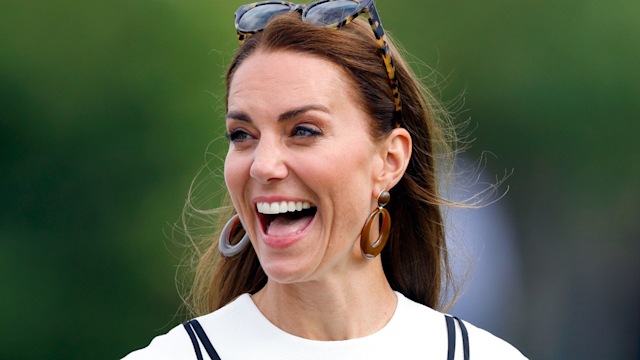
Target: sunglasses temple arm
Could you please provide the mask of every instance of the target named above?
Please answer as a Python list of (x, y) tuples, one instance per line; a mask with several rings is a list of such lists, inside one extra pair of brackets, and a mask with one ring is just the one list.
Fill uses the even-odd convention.
[(395, 68), (388, 43), (386, 42), (385, 35), (381, 22), (373, 1), (372, 0), (365, 9), (370, 24), (375, 35), (376, 40), (381, 50), (381, 55), (389, 77), (396, 112), (401, 112), (401, 104), (398, 85), (395, 72)]

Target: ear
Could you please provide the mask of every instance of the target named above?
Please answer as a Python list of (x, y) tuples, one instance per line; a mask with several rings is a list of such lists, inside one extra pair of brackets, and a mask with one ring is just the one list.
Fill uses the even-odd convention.
[(405, 172), (411, 157), (412, 147), (412, 140), (408, 131), (403, 128), (395, 128), (381, 146), (381, 152), (383, 163), (383, 167), (378, 177), (378, 189), (374, 189), (375, 194), (372, 196), (377, 197), (382, 190), (389, 190), (395, 186), (401, 179)]

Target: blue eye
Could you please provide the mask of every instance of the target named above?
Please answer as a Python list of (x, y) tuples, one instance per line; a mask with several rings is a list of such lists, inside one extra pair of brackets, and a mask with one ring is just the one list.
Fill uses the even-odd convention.
[(319, 131), (313, 128), (305, 126), (296, 126), (293, 130), (293, 136), (300, 137), (310, 137), (319, 136), (323, 134)]
[(238, 129), (230, 131), (226, 135), (227, 139), (228, 139), (232, 142), (241, 142), (246, 140), (250, 138), (251, 136), (246, 131)]

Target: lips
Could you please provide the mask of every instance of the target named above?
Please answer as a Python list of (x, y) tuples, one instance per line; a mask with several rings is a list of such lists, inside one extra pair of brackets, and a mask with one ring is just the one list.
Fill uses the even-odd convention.
[(264, 233), (271, 237), (281, 238), (294, 236), (304, 231), (312, 222), (317, 212), (317, 207), (310, 202), (302, 201), (281, 201), (277, 202), (258, 202), (256, 205), (259, 219)]

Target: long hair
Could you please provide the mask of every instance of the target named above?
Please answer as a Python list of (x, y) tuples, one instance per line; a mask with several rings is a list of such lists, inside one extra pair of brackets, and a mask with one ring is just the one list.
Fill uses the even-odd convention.
[[(412, 156), (402, 180), (391, 190), (391, 202), (386, 206), (394, 222), (388, 242), (381, 254), (384, 272), (392, 288), (417, 302), (433, 308), (441, 308), (441, 287), (451, 285), (451, 276), (447, 259), (444, 224), (440, 207), (447, 203), (438, 194), (436, 175), (440, 159), (446, 159), (450, 151), (447, 133), (448, 115), (411, 71), (399, 52), (389, 40), (399, 85), (402, 104), (400, 125), (410, 132), (413, 143)], [(344, 71), (361, 106), (371, 119), (370, 130), (373, 139), (382, 139), (396, 126), (395, 109), (387, 73), (379, 53), (379, 47), (367, 22), (361, 19), (357, 19), (339, 30), (327, 29), (303, 23), (296, 12), (273, 18), (264, 31), (249, 37), (237, 51), (226, 73), (227, 97), (230, 84), (236, 71), (243, 61), (258, 51), (287, 51), (310, 54), (337, 64)], [(201, 315), (218, 309), (243, 293), (255, 293), (265, 285), (267, 278), (252, 247), (248, 246), (241, 254), (230, 258), (222, 258), (217, 252), (217, 239), (222, 226), (235, 212), (227, 195), (221, 210), (217, 232), (197, 261), (193, 286), (186, 300), (194, 315)], [(244, 234), (240, 231), (233, 237), (236, 242)]]

